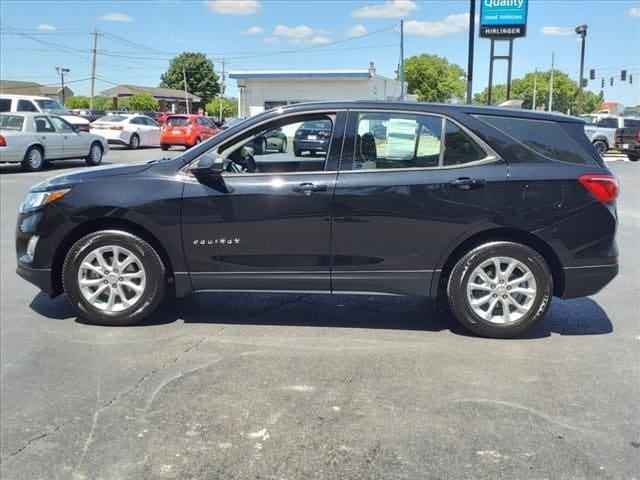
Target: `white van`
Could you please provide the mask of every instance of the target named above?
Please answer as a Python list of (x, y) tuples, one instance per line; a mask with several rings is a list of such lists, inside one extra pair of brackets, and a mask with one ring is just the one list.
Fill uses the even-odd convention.
[(0, 94), (0, 113), (7, 112), (37, 112), (56, 115), (60, 116), (79, 130), (89, 132), (89, 121), (78, 116), (72, 115), (57, 100), (42, 96), (5, 94)]

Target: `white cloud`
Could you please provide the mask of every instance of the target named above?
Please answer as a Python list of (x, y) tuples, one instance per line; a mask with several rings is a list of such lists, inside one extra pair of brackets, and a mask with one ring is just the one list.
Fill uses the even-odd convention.
[(351, 17), (362, 18), (395, 18), (404, 17), (408, 15), (419, 8), (418, 7), (414, 0), (389, 0), (382, 3), (367, 6), (359, 8), (351, 12)]
[(572, 27), (545, 26), (544, 26), (541, 30), (541, 33), (545, 35), (558, 36), (566, 36), (574, 34), (574, 28)]
[(269, 37), (265, 37), (264, 39), (264, 43), (272, 45), (276, 45), (280, 44), (280, 39), (277, 37), (271, 36)]
[(258, 26), (252, 26), (245, 30), (239, 32), (242, 34), (247, 35), (254, 35), (259, 34), (263, 32), (262, 28)]
[(51, 31), (55, 31), (56, 29), (56, 27), (49, 24), (42, 23), (37, 25), (37, 30), (42, 31), (46, 31), (44, 32)]
[(304, 38), (312, 36), (314, 34), (314, 30), (312, 28), (305, 25), (301, 25), (294, 27), (288, 27), (284, 25), (277, 25), (274, 30), (273, 34), (277, 36), (281, 36), (293, 38)]
[(640, 17), (640, 8), (636, 7), (631, 7), (633, 8), (629, 8), (628, 13), (629, 16), (632, 17)]
[(467, 29), (469, 22), (469, 13), (461, 13), (449, 15), (441, 20), (433, 21), (423, 21), (411, 20), (404, 23), (404, 29), (405, 33), (415, 35), (421, 35), (429, 37), (437, 37), (457, 33)]
[(258, 12), (262, 6), (258, 0), (210, 0), (205, 2), (210, 11), (216, 14), (225, 15), (250, 15)]
[(111, 13), (107, 13), (100, 17), (101, 20), (119, 22), (129, 22), (133, 21), (133, 18), (126, 14), (117, 12), (113, 12)]
[(316, 35), (318, 36), (314, 36), (311, 38), (306, 40), (305, 43), (312, 45), (322, 45), (327, 44), (332, 42), (332, 40), (330, 37), (322, 35)]
[(349, 37), (358, 37), (363, 35), (368, 32), (367, 31), (365, 26), (361, 24), (356, 24), (346, 30), (345, 34)]

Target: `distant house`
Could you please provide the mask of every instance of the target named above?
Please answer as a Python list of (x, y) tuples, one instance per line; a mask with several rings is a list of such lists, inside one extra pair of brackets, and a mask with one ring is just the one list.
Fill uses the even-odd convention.
[[(56, 99), (62, 103), (63, 99), (62, 90), (59, 86), (42, 85), (34, 82), (10, 80), (0, 80), (0, 94), (30, 95), (45, 96), (54, 99)], [(74, 95), (74, 92), (67, 86), (64, 87), (64, 98), (68, 98)]]
[(146, 93), (154, 97), (160, 103), (160, 111), (170, 111), (172, 112), (185, 111), (185, 102), (189, 102), (190, 111), (193, 111), (192, 106), (194, 102), (200, 102), (201, 98), (190, 93), (186, 93), (182, 90), (158, 87), (151, 87), (128, 85), (122, 84), (101, 92), (101, 95), (114, 99), (113, 108), (118, 110), (118, 99), (131, 97), (135, 94)]

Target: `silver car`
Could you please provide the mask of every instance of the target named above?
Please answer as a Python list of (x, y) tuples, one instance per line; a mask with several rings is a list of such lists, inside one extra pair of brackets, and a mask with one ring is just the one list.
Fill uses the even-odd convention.
[(31, 112), (0, 113), (0, 163), (21, 163), (24, 170), (35, 171), (43, 169), (48, 161), (53, 160), (74, 159), (83, 158), (89, 166), (99, 165), (103, 157), (109, 150), (108, 142), (102, 136), (80, 131), (60, 116)]

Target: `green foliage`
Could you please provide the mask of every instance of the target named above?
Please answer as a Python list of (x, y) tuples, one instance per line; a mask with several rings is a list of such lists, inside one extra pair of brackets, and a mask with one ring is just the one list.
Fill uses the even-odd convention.
[(147, 93), (136, 93), (130, 97), (128, 106), (129, 110), (134, 111), (157, 111), (159, 108), (159, 102), (151, 95)]
[(447, 59), (436, 55), (422, 54), (406, 59), (404, 65), (405, 79), (409, 93), (418, 95), (419, 101), (440, 102), (449, 102), (453, 100), (461, 101), (464, 97), (466, 89), (465, 71), (457, 64), (449, 63)]
[[(555, 69), (553, 87), (553, 110), (565, 113), (569, 111), (574, 115), (593, 112), (598, 109), (599, 105), (602, 100), (599, 95), (587, 90), (580, 92), (577, 82), (572, 79), (564, 72)], [(523, 100), (523, 109), (531, 109), (533, 101), (534, 80), (536, 76), (536, 107), (547, 106), (549, 99), (550, 71), (538, 71), (537, 75), (533, 72), (527, 73), (524, 77), (512, 80), (511, 99)], [(493, 86), (492, 99), (492, 104), (496, 105), (506, 101), (506, 84), (499, 84)], [(487, 104), (488, 89), (486, 87), (483, 91), (474, 95), (474, 102), (480, 104)]]
[(83, 96), (71, 96), (65, 100), (65, 104), (66, 108), (71, 109), (84, 109), (89, 108), (90, 102), (89, 97)]
[(220, 91), (220, 87), (218, 77), (214, 72), (213, 63), (202, 53), (183, 52), (171, 60), (168, 70), (161, 77), (160, 87), (184, 90), (183, 66), (186, 73), (187, 82), (187, 91), (201, 98), (204, 105), (216, 96)]
[(94, 99), (93, 104), (93, 108), (99, 110), (109, 110), (113, 109), (113, 98), (109, 97), (97, 96)]
[(205, 109), (209, 115), (218, 118), (220, 111), (220, 103), (222, 103), (222, 117), (224, 118), (237, 117), (237, 99), (233, 98), (215, 98), (206, 104)]

